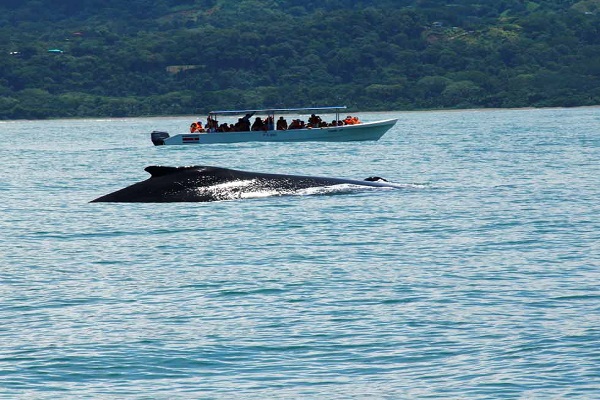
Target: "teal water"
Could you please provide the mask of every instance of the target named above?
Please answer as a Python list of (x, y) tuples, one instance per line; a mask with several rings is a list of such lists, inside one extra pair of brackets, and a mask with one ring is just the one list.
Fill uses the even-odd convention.
[[(203, 147), (153, 147), (149, 139), (150, 130), (186, 130), (190, 118), (0, 122), (0, 398), (207, 398), (297, 398), (600, 399), (600, 108), (362, 114), (363, 121), (399, 116), (400, 122), (378, 142), (214, 145)], [(262, 197), (213, 203), (175, 204), (88, 204), (90, 200), (149, 177), (142, 168), (151, 165), (213, 165), (254, 171), (326, 176), (359, 179), (376, 174), (406, 186), (398, 190), (371, 190)]]

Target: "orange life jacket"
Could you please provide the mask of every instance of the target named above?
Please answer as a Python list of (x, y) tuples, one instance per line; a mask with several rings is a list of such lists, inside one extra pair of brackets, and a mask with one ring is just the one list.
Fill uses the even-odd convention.
[(360, 119), (359, 121), (358, 117), (354, 117), (348, 116), (345, 120), (344, 118), (344, 123), (347, 125), (351, 125), (360, 124)]
[(202, 127), (202, 123), (200, 122), (195, 122), (190, 125), (190, 133), (201, 132), (205, 132), (204, 128)]

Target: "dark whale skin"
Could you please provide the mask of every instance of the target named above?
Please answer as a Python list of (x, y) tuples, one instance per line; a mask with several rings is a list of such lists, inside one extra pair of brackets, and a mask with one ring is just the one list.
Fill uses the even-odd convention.
[[(274, 191), (281, 194), (287, 194), (302, 189), (347, 184), (376, 187), (400, 187), (377, 177), (372, 177), (365, 180), (353, 180), (336, 178), (260, 173), (208, 166), (187, 166), (183, 167), (149, 166), (144, 169), (151, 174), (150, 178), (109, 194), (100, 197), (90, 202), (149, 203), (176, 202), (206, 202), (224, 200), (234, 198), (236, 194), (257, 191)], [(226, 186), (232, 184), (231, 188)]]

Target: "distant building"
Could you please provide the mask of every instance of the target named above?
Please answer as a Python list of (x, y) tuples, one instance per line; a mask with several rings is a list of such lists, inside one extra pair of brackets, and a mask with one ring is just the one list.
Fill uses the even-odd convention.
[(185, 71), (199, 68), (202, 66), (198, 65), (172, 65), (166, 67), (166, 71), (171, 74), (176, 74)]

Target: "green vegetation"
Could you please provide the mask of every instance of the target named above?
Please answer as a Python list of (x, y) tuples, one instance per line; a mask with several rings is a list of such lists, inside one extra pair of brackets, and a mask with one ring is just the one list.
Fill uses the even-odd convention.
[(195, 114), (217, 108), (285, 107), (344, 104), (360, 110), (385, 110), (482, 107), (573, 106), (600, 104), (600, 0), (363, 0), (126, 0), (4, 0), (0, 5), (0, 119), (68, 117)]

